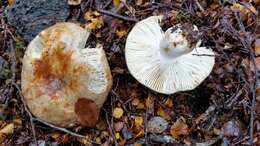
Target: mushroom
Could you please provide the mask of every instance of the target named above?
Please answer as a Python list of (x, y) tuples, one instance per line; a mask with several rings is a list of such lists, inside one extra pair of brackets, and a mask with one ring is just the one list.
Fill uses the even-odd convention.
[(210, 73), (214, 65), (215, 61), (214, 53), (211, 49), (204, 47), (199, 47), (201, 42), (198, 38), (199, 32), (197, 26), (186, 24), (179, 24), (169, 28), (166, 32), (162, 31), (159, 23), (161, 22), (163, 16), (151, 16), (137, 23), (133, 28), (129, 34), (126, 41), (125, 51), (126, 63), (131, 74), (143, 85), (157, 92), (165, 94), (172, 94), (181, 91), (191, 90), (198, 86)]
[(90, 127), (95, 126), (99, 116), (99, 111), (106, 99), (112, 85), (112, 78), (109, 66), (104, 52), (102, 48), (84, 48), (90, 32), (73, 23), (58, 23), (39, 33), (30, 43), (27, 48), (23, 59), (23, 63), (21, 79), (22, 92), (25, 98), (30, 111), (38, 118), (47, 122), (63, 127), (70, 127), (79, 124)]

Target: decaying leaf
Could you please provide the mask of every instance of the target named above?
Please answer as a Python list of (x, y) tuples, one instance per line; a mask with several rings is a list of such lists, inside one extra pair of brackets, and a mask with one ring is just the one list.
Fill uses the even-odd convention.
[(127, 31), (125, 30), (116, 30), (116, 35), (120, 38), (124, 37), (125, 35), (126, 37)]
[(178, 119), (171, 127), (170, 131), (171, 135), (175, 138), (179, 138), (179, 136), (184, 135), (189, 135), (189, 130), (187, 125), (182, 120)]
[(248, 3), (245, 4), (247, 4), (246, 8), (245, 6), (240, 4), (241, 3), (233, 3), (233, 6), (232, 4), (231, 9), (235, 11), (239, 11), (240, 13), (240, 17), (243, 21), (247, 19), (251, 14), (257, 14), (257, 10), (256, 9), (252, 4)]
[(113, 5), (117, 7), (117, 5), (118, 7), (121, 2), (121, 0), (113, 0)]
[(173, 106), (173, 102), (171, 98), (168, 98), (165, 103), (166, 106), (170, 108), (174, 107)]
[(171, 118), (168, 112), (167, 112), (161, 108), (158, 108), (157, 112), (157, 116), (158, 115), (164, 118), (165, 119), (170, 120)]
[(14, 123), (9, 123), (11, 124), (8, 124), (1, 129), (0, 132), (0, 143), (2, 143), (8, 135), (9, 135), (13, 134), (14, 130)]
[(135, 126), (139, 126), (143, 125), (143, 120), (144, 122), (143, 117), (139, 116), (135, 116), (134, 120), (135, 122)]
[(86, 12), (84, 16), (85, 20), (89, 21), (88, 22), (86, 25), (87, 28), (90, 29), (96, 29), (101, 28), (104, 24), (103, 17), (96, 11), (94, 11), (90, 10)]
[(147, 96), (149, 97), (145, 100), (145, 104), (148, 109), (152, 109), (154, 106), (154, 101), (151, 96)]
[(255, 42), (255, 55), (260, 55), (260, 39), (256, 39)]
[(122, 108), (118, 107), (116, 107), (113, 112), (113, 117), (119, 119), (121, 118), (124, 112)]
[(81, 124), (85, 126), (92, 127), (94, 127), (96, 124), (98, 120), (99, 116), (99, 110), (97, 106), (94, 101), (89, 100), (85, 98), (79, 98), (75, 104), (75, 112), (80, 123)]
[(13, 134), (14, 130), (14, 123), (11, 123), (3, 127), (0, 131), (0, 135), (4, 134), (7, 135)]
[(8, 3), (10, 6), (14, 4), (15, 0), (8, 0)]

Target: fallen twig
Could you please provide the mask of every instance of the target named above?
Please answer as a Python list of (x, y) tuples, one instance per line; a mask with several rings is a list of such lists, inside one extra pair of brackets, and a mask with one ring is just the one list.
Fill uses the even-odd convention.
[(16, 88), (18, 91), (18, 93), (21, 98), (22, 104), (23, 102), (24, 109), (28, 115), (30, 120), (30, 123), (32, 128), (32, 132), (34, 139), (35, 144), (38, 145), (37, 142), (35, 128), (35, 126), (33, 122), (33, 117), (31, 113), (26, 105), (26, 103), (21, 91), (21, 90), (17, 84), (15, 83), (12, 84), (16, 87)]
[(196, 5), (197, 5), (201, 12), (204, 12), (205, 11), (203, 7), (201, 5), (198, 0), (195, 0)]

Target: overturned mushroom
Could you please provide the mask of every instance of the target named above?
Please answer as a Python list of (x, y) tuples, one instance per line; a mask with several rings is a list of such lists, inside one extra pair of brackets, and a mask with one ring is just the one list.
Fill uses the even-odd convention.
[(22, 77), (21, 76), (22, 91), (31, 112), (38, 118), (56, 125), (65, 127), (69, 127), (79, 123), (85, 126), (95, 126), (99, 116), (99, 111), (107, 97), (112, 85), (112, 79), (110, 69), (103, 49), (99, 48), (84, 48), (86, 42), (89, 35), (89, 32), (77, 25), (72, 23), (59, 23), (43, 31), (31, 41), (25, 53), (23, 60)]
[(125, 50), (126, 62), (130, 72), (140, 83), (157, 92), (167, 94), (171, 94), (179, 91), (192, 90), (202, 82), (210, 73), (215, 62), (214, 52), (212, 50), (205, 47), (199, 47), (201, 42), (198, 38), (198, 30), (196, 26), (186, 24), (184, 25), (179, 24), (170, 28), (164, 33), (158, 23), (162, 20), (162, 16), (152, 16), (139, 22), (133, 27), (127, 38)]

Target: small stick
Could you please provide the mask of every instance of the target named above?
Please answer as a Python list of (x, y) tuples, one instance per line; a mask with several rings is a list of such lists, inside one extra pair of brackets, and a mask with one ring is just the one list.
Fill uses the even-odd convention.
[(205, 11), (203, 7), (201, 5), (198, 0), (194, 0), (196, 4), (202, 13), (203, 12)]
[(23, 95), (22, 94), (22, 93), (19, 87), (16, 83), (14, 83), (12, 84), (16, 87), (21, 98), (21, 100), (23, 104), (24, 108), (30, 119), (30, 123), (32, 128), (32, 132), (34, 139), (36, 145), (38, 145), (36, 137), (35, 126), (33, 122), (33, 117), (31, 113), (26, 105), (26, 103)]

